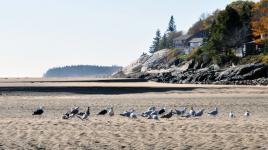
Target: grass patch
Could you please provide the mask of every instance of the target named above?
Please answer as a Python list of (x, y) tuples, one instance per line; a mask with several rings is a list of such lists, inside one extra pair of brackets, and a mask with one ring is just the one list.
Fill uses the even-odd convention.
[(239, 64), (243, 64), (254, 63), (263, 63), (267, 65), (268, 65), (268, 53), (261, 53), (263, 54), (255, 55), (250, 55), (245, 57), (241, 59), (240, 58)]

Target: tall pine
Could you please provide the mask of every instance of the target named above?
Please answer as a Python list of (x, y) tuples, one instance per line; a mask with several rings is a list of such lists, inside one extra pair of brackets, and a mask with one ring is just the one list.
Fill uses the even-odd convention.
[(153, 53), (159, 50), (160, 49), (160, 45), (161, 35), (159, 28), (156, 32), (156, 35), (154, 39), (153, 40), (152, 46), (150, 48), (149, 52), (152, 53)]
[(176, 32), (176, 27), (175, 22), (173, 14), (170, 19), (168, 27), (167, 32)]

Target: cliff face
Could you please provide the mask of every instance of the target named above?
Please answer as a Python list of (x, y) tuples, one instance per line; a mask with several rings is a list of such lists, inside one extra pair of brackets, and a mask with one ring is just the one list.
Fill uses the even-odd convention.
[(181, 62), (177, 64), (176, 60), (168, 60), (168, 50), (162, 50), (150, 55), (143, 55), (134, 62), (128, 66), (122, 69), (122, 71), (117, 73), (117, 77), (141, 78), (145, 79), (160, 82), (170, 83), (197, 84), (234, 84), (257, 85), (268, 85), (268, 68), (265, 64), (257, 63), (221, 68), (217, 65), (208, 65), (199, 64), (193, 60)]

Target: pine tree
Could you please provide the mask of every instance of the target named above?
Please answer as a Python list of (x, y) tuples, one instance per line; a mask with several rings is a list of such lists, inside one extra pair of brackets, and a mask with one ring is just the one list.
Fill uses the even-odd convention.
[(167, 32), (176, 32), (176, 28), (175, 21), (173, 15), (172, 15), (170, 19), (168, 27)]
[(152, 46), (150, 48), (149, 52), (152, 53), (153, 53), (159, 50), (160, 49), (160, 45), (161, 33), (159, 29), (156, 31), (156, 35), (153, 42)]
[(160, 44), (159, 49), (163, 49), (168, 48), (168, 39), (166, 34), (164, 34), (160, 41)]

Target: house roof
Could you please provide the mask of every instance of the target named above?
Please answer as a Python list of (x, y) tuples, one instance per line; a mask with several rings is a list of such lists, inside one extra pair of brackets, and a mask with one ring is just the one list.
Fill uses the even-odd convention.
[(177, 40), (180, 41), (189, 39), (192, 35), (182, 35), (178, 37), (173, 40)]
[(202, 43), (203, 42), (203, 38), (194, 38), (190, 40), (189, 43)]

